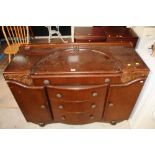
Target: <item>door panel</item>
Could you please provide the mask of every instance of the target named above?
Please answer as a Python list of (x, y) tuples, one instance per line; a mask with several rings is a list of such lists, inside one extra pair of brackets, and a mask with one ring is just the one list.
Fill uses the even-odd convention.
[(115, 85), (111, 85), (109, 91), (109, 93), (105, 109), (103, 119), (108, 122), (113, 121), (119, 121), (126, 120), (128, 119), (133, 108), (139, 95), (144, 83), (144, 79), (140, 79), (126, 84)]
[(8, 84), (19, 106), (21, 110), (27, 121), (33, 122), (36, 123), (47, 123), (52, 121), (52, 117), (49, 109), (48, 102), (46, 97), (44, 88), (42, 87), (31, 87), (25, 86), (15, 82), (8, 82)]

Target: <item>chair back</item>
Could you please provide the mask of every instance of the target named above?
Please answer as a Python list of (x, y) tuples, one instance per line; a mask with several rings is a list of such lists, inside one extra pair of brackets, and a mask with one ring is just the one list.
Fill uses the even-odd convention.
[(2, 26), (2, 31), (4, 35), (6, 41), (8, 45), (9, 46), (16, 44), (28, 44), (29, 42), (29, 33), (28, 26)]

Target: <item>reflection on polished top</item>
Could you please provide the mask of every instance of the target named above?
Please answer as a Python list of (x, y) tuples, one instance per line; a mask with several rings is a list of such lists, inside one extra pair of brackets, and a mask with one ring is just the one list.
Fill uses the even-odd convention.
[(71, 49), (65, 49), (61, 50), (57, 49), (52, 51), (53, 52), (47, 55), (43, 58), (38, 61), (33, 67), (33, 72), (37, 74), (45, 73), (50, 73), (59, 72), (68, 73), (72, 72), (77, 73), (83, 73), (87, 72), (91, 73), (92, 72), (118, 72), (120, 71), (120, 67), (118, 63), (117, 65), (115, 59), (111, 56), (104, 52), (99, 50), (94, 50), (81, 48), (77, 50)]
[(8, 66), (5, 72), (9, 73), (10, 72), (34, 74), (60, 74), (58, 75), (67, 74), (90, 74), (111, 73), (109, 74), (117, 73), (121, 73), (125, 71), (137, 70), (148, 70), (147, 66), (144, 63), (136, 53), (133, 48), (131, 48), (128, 46), (116, 45), (110, 46), (106, 44), (92, 44), (90, 45), (86, 43), (84, 44), (80, 44), (74, 43), (76, 44), (68, 44), (50, 45), (44, 44), (46, 45), (31, 45), (21, 46), (19, 53), (15, 56), (13, 60)]

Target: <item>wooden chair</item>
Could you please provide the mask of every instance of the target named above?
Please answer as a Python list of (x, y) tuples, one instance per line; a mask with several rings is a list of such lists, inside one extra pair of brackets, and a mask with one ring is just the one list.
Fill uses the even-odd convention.
[(11, 57), (12, 53), (14, 55), (18, 52), (19, 48), (20, 45), (23, 44), (28, 44), (29, 42), (29, 33), (28, 26), (2, 26), (2, 31), (3, 33), (8, 46), (4, 49), (4, 53), (9, 55), (9, 62), (11, 61)]

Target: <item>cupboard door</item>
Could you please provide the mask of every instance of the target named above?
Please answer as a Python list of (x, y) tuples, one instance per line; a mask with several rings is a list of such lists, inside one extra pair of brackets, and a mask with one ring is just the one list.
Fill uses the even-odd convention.
[(105, 109), (103, 119), (107, 122), (111, 122), (115, 121), (117, 122), (121, 121), (126, 120), (128, 119), (133, 108), (139, 95), (144, 83), (144, 79), (138, 79), (140, 80), (136, 80), (125, 84), (113, 85), (111, 85), (109, 89), (109, 92)]
[(21, 110), (27, 121), (35, 123), (47, 123), (52, 121), (52, 117), (49, 109), (48, 102), (46, 96), (45, 91), (43, 87), (31, 87), (19, 84), (20, 83), (12, 82), (8, 82), (8, 84)]

